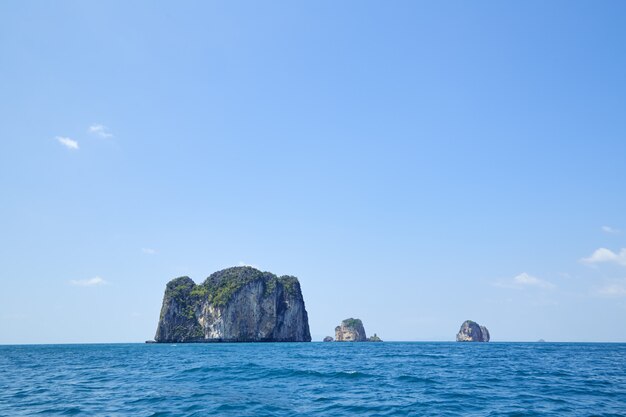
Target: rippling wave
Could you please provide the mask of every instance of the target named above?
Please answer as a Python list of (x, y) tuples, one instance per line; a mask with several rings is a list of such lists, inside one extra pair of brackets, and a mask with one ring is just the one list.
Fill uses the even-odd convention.
[(157, 344), (0, 346), (0, 416), (92, 415), (115, 416), (204, 416), (210, 414), (230, 416), (328, 416), (474, 415), (481, 416), (512, 415), (626, 415), (626, 344), (489, 343), (484, 344), (430, 343), (385, 343), (296, 343), (163, 345)]

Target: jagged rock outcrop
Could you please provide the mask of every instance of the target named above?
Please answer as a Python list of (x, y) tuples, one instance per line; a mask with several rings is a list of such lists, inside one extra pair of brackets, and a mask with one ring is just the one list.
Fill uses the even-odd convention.
[(374, 335), (369, 337), (367, 340), (369, 342), (382, 342), (382, 338), (381, 340), (380, 337), (378, 337), (376, 333)]
[(490, 340), (490, 336), (489, 332), (486, 327), (482, 326), (471, 320), (467, 320), (462, 324), (460, 329), (456, 336), (456, 342), (487, 342)]
[(335, 327), (335, 341), (340, 342), (349, 341), (353, 341), (360, 342), (367, 341), (365, 330), (361, 320), (360, 319), (348, 318), (350, 319), (343, 320), (340, 326)]
[(333, 342), (334, 339), (330, 336), (326, 336), (325, 338), (324, 336), (323, 342)]
[(234, 267), (217, 272), (209, 276), (203, 283), (198, 285), (188, 277), (176, 278), (167, 284), (155, 339), (158, 343), (205, 342), (311, 342), (308, 318), (298, 278), (291, 276), (277, 276), (268, 272), (263, 272), (251, 267)]

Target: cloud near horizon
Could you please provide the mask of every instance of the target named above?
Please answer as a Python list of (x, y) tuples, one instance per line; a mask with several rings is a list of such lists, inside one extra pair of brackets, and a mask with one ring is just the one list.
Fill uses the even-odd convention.
[(75, 150), (79, 149), (79, 147), (78, 142), (68, 137), (64, 137), (58, 136), (55, 139), (61, 144), (67, 148), (70, 149)]
[(626, 266), (626, 248), (622, 248), (618, 254), (608, 249), (604, 248), (599, 248), (593, 252), (591, 256), (582, 259), (579, 261), (585, 264), (592, 265), (600, 263), (616, 263), (621, 265)]
[(523, 272), (510, 280), (497, 282), (494, 285), (498, 287), (505, 288), (521, 289), (526, 288), (533, 288), (552, 289), (556, 287), (555, 285), (547, 281), (540, 279), (529, 274), (525, 272)]
[(89, 279), (75, 280), (70, 280), (70, 284), (76, 286), (88, 287), (99, 286), (109, 283), (100, 277), (97, 276)]
[(106, 126), (99, 124), (92, 124), (89, 128), (89, 132), (103, 138), (108, 138), (113, 137), (113, 134), (111, 134)]

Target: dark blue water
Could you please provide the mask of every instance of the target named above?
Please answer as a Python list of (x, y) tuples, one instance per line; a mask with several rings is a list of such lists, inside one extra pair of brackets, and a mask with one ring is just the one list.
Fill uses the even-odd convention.
[(482, 344), (432, 343), (343, 343), (146, 345), (142, 344), (86, 345), (0, 346), (0, 415), (204, 416), (209, 414), (233, 416), (275, 415), (279, 416), (426, 415), (585, 415), (626, 415), (626, 344), (487, 343)]

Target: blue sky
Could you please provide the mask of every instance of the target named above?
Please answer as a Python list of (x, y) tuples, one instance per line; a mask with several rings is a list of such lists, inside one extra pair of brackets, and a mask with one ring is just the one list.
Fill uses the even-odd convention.
[(7, 1), (0, 3), (0, 193), (0, 286), (0, 343), (134, 342), (153, 338), (165, 283), (184, 274), (199, 282), (218, 269), (243, 264), (300, 278), (315, 340), (331, 334), (342, 318), (358, 317), (385, 340), (453, 340), (462, 320), (473, 319), (488, 327), (495, 341), (626, 341), (626, 116), (626, 4), (622, 2), (390, 2), (183, 2)]

